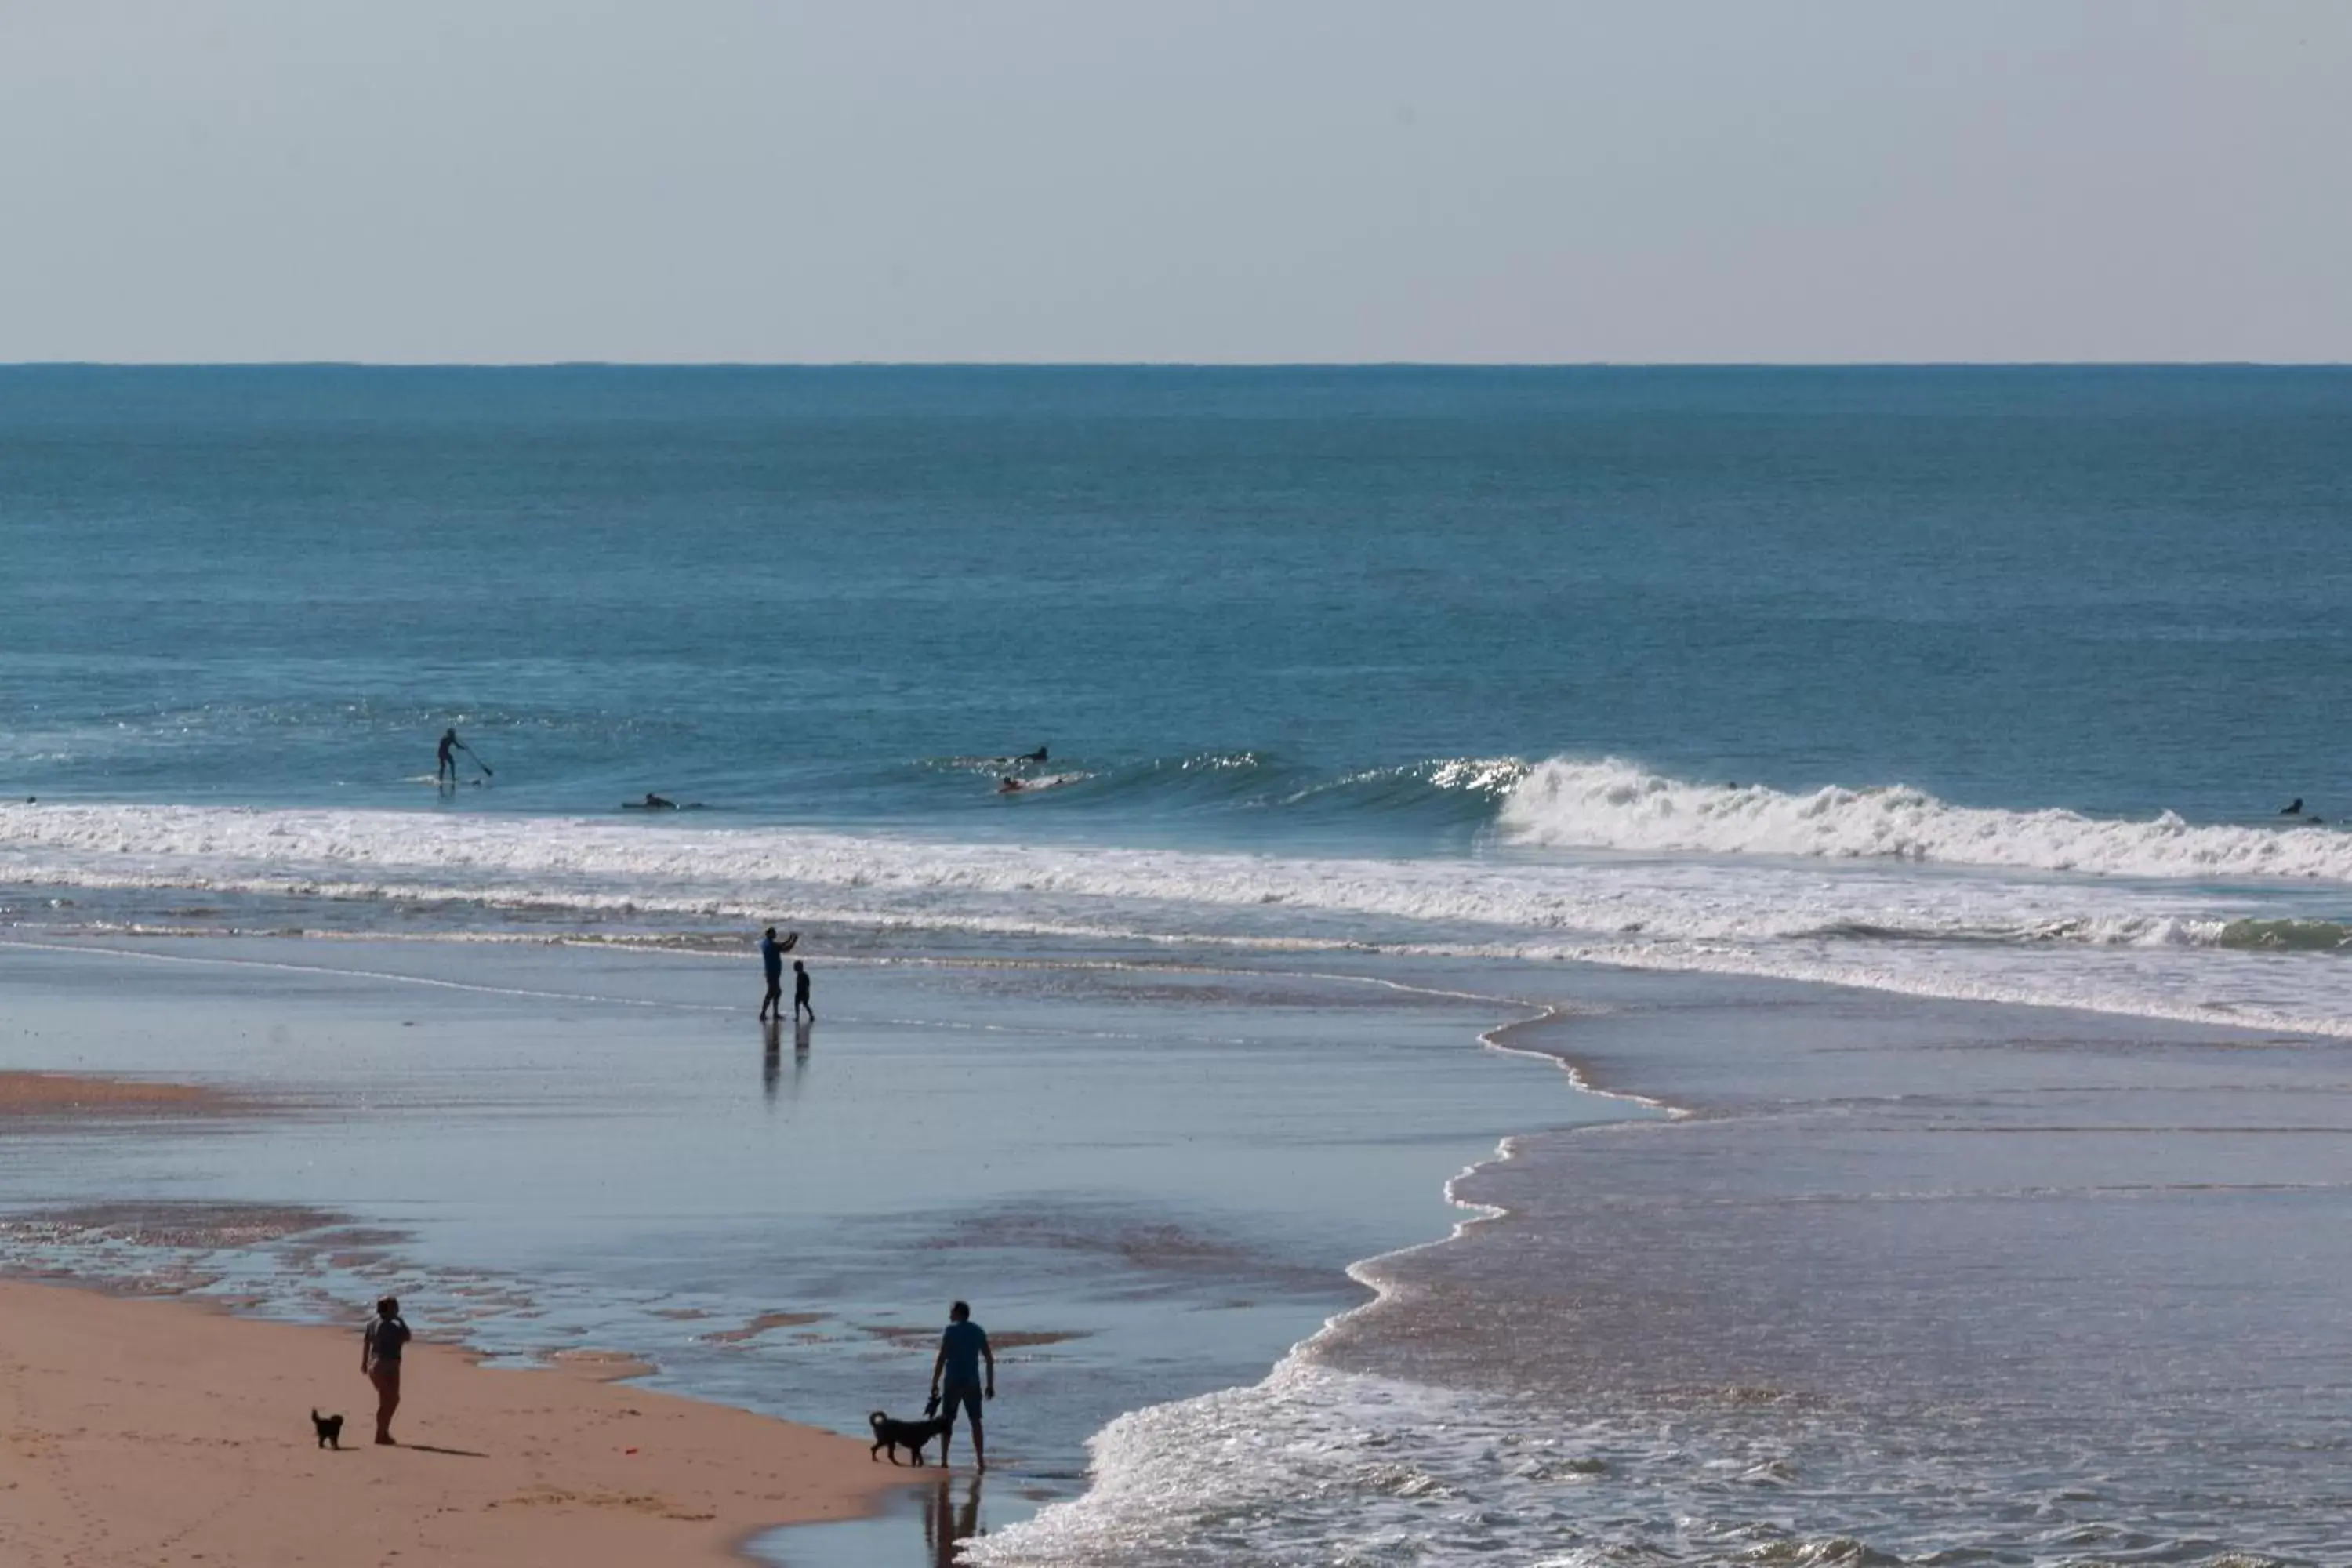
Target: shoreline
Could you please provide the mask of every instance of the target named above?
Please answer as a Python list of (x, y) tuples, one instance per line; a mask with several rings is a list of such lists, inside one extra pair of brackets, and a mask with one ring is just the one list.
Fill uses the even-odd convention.
[[(380, 1449), (370, 1441), (371, 1392), (356, 1374), (356, 1331), (245, 1319), (198, 1300), (129, 1298), (57, 1283), (0, 1279), (0, 1404), (16, 1457), (9, 1516), (0, 1534), (26, 1563), (149, 1564), (205, 1559), (256, 1565), (425, 1550), (437, 1565), (561, 1563), (578, 1568), (668, 1562), (738, 1564), (754, 1562), (750, 1543), (777, 1527), (870, 1514), (905, 1478), (875, 1473), (856, 1439), (628, 1383), (652, 1369), (637, 1360), (572, 1354), (528, 1370), (492, 1367), (472, 1351), (419, 1341), (412, 1349), (399, 1447)], [(346, 1416), (341, 1452), (320, 1447), (306, 1416), (312, 1407)]]
[[(1596, 986), (1601, 1040), (1575, 1040), (1577, 1009), (1560, 1005), (1481, 1035), (1488, 1049), (1552, 1060), (1586, 1093), (1650, 1106), (1651, 1116), (1509, 1135), (1447, 1183), (1452, 1231), (1351, 1265), (1370, 1299), (1333, 1316), (1252, 1383), (1128, 1414), (1096, 1436), (1096, 1484), (978, 1561), (1181, 1563), (1243, 1510), (1269, 1521), (1253, 1543), (1267, 1557), (1343, 1538), (1457, 1544), (1418, 1500), (1442, 1495), (1537, 1554), (1612, 1516), (1679, 1562), (1757, 1555), (1759, 1536), (1797, 1555), (1866, 1547), (1910, 1559), (1954, 1548), (2031, 1549), (2037, 1526), (2000, 1514), (1874, 1513), (1850, 1494), (1896, 1432), (1941, 1403), (1982, 1407), (1982, 1427), (2050, 1426), (2044, 1374), (2063, 1384), (2073, 1340), (2138, 1349), (2157, 1335), (2156, 1370), (2210, 1364), (2196, 1276), (2296, 1280), (2319, 1270), (2279, 1263), (2278, 1240), (2331, 1184), (2312, 1180), (2313, 1134), (2352, 1131), (2341, 1119), (2301, 1106), (2329, 1083), (2329, 1041), (2216, 1028), (2137, 1027), (2092, 1013), (1956, 1003), (1857, 1007), (1837, 998), (1723, 990), (1680, 1009), (1607, 1008), (1650, 988), (1633, 973)], [(2073, 1542), (2158, 1529), (2177, 1506), (2197, 1512), (2176, 1534), (2200, 1553), (2325, 1562), (2307, 1521), (2251, 1516), (2242, 1497), (2298, 1481), (2279, 1459), (2326, 1450), (2340, 1406), (2325, 1376), (2285, 1407), (2246, 1373), (2284, 1344), (2322, 1343), (2320, 1293), (2289, 1288), (2245, 1314), (2252, 1344), (2220, 1388), (2179, 1374), (2161, 1385), (2186, 1455), (2200, 1422), (2222, 1426), (2230, 1482), (2200, 1487), (2130, 1448), (2140, 1406), (2061, 1400), (2075, 1426), (2054, 1444), (1949, 1443), (1931, 1459), (1987, 1497), (2054, 1493)], [(1829, 1331), (1753, 1331), (1738, 1306), (1825, 1245), (1863, 1248)], [(2000, 1227), (2004, 1270), (1989, 1282), (1945, 1270), (1952, 1238)], [(1564, 1431), (1528, 1432), (1524, 1400), (1536, 1390), (1578, 1412)], [(1747, 1017), (1738, 1051), (1695, 1023), (1728, 1003)], [(2046, 1334), (2034, 1294), (2067, 1288), (2065, 1340)], [(1678, 1520), (1731, 1520), (1696, 1531), (1642, 1523), (1664, 1489)], [(2161, 1262), (2184, 1247), (2227, 1265), (2173, 1276)], [(1761, 1476), (1777, 1507), (1759, 1518), (1742, 1508)], [(1663, 1219), (1685, 1240), (1679, 1258), (1651, 1247)], [(2118, 1299), (2176, 1308), (2169, 1320), (2114, 1309)], [(2147, 1063), (2126, 1085), (2110, 1081), (2116, 1062)]]
[[(659, 1363), (659, 1384), (737, 1408), (856, 1413), (916, 1394), (929, 1359), (891, 1309), (946, 1284), (981, 1302), (1007, 1351), (1007, 1467), (992, 1469), (980, 1529), (1092, 1489), (1085, 1442), (1108, 1423), (1170, 1399), (1253, 1386), (1333, 1321), (1380, 1299), (1358, 1270), (1391, 1251), (1448, 1240), (1465, 1215), (1445, 1192), (1448, 1173), (1495, 1156), (1496, 1137), (1526, 1128), (1527, 1089), (1559, 1098), (1549, 1121), (1635, 1110), (1589, 1091), (1558, 1056), (1499, 1047), (1495, 1037), (1552, 1008), (1475, 984), (1410, 984), (1393, 975), (1106, 963), (1100, 955), (977, 954), (910, 965), (849, 952), (833, 962), (860, 970), (855, 1013), (833, 1015), (815, 1050), (780, 1055), (711, 1002), (720, 967), (563, 946), (404, 943), (398, 962), (288, 963), (250, 942), (153, 953), (110, 945), (7, 952), (38, 1008), (39, 1069), (130, 1078), (158, 1066), (151, 1041), (169, 1026), (176, 1078), (304, 1108), (226, 1144), (188, 1142), (189, 1121), (144, 1122), (152, 1141), (94, 1142), (97, 1121), (41, 1122), (41, 1148), (76, 1150), (76, 1184), (158, 1215), (101, 1216), (128, 1241), (187, 1249), (174, 1274), (214, 1302), (262, 1301), (314, 1323), (394, 1287), (420, 1327), (501, 1356), (562, 1343), (618, 1345)], [(979, 1133), (971, 1153), (990, 1160), (1045, 1086), (1072, 1095), (1106, 1071), (1170, 1091), (1125, 1097), (1128, 1138), (1091, 1125), (1051, 1179), (1085, 1182), (1057, 1205), (979, 1188), (940, 1215), (926, 1174), (840, 1206), (816, 1180), (923, 1115), (920, 1096), (952, 1083), (952, 1125)], [(892, 1562), (917, 1531), (889, 1492), (940, 1475), (869, 1466), (862, 1439), (827, 1437), (854, 1455), (858, 1506), (751, 1515), (730, 1550), (770, 1563), (875, 1562), (834, 1552), (877, 1540)], [(682, 1206), (718, 1216), (724, 1235), (793, 1257), (785, 1271), (738, 1263), (671, 1228)], [(1378, 1017), (1383, 1068), (1336, 1099), (1324, 1087), (1328, 1057)], [(1106, 1385), (1099, 1370), (1138, 1365), (1125, 1346), (1181, 1328), (1185, 1368)], [(327, 1230), (224, 1246), (212, 1230), (264, 1225), (291, 1203)], [(1257, 1206), (1272, 1175), (1297, 1173), (1302, 1147), (1323, 1173), (1271, 1211)], [(1232, 1081), (1261, 1083), (1274, 1122), (1225, 1117)], [(874, 1278), (794, 1287), (793, 1275), (854, 1258)], [(914, 1249), (904, 1266), (874, 1256), (871, 1213)], [(593, 1232), (596, 1255), (631, 1267), (583, 1276), (577, 1238)], [(695, 1156), (612, 1165), (616, 1136), (652, 1154)], [(1230, 1157), (1203, 1166), (1190, 1152), (1205, 1128)], [(804, 1530), (882, 1510), (871, 1531)], [(1297, 1107), (1309, 1107), (1327, 1135), (1297, 1138)], [(999, 1098), (1008, 1115), (968, 1116), (971, 1095)], [(1181, 1090), (1207, 1080), (1228, 1086), (1194, 1105)], [(446, 1116), (496, 1134), (449, 1138)], [(369, 1172), (401, 1171), (396, 1203)], [(419, 1135), (443, 1163), (409, 1163)]]

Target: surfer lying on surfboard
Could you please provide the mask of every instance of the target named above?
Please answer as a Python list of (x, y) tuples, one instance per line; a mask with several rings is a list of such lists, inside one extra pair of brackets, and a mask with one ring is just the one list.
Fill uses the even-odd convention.
[(642, 800), (621, 802), (621, 809), (629, 810), (677, 811), (706, 809), (701, 802), (679, 803), (648, 791)]
[(1024, 777), (1009, 774), (1001, 776), (996, 793), (1001, 795), (1020, 793), (1033, 794), (1059, 788), (1081, 782), (1092, 775), (1083, 772), (1069, 772)]

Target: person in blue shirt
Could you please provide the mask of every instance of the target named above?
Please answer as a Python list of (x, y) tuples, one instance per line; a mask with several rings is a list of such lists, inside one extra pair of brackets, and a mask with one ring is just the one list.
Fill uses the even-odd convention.
[[(951, 1305), (950, 1325), (944, 1330), (933, 1370), (930, 1394), (940, 1405), (940, 1415), (950, 1424), (941, 1437), (941, 1464), (946, 1465), (959, 1405), (969, 1415), (977, 1469), (985, 1470), (982, 1401), (994, 1398), (992, 1352), (983, 1329), (971, 1320), (969, 1304), (960, 1300)], [(987, 1369), (984, 1384), (981, 1373), (983, 1361)]]
[(797, 942), (798, 932), (793, 933), (779, 941), (776, 928), (772, 925), (766, 928), (760, 943), (760, 951), (766, 984), (765, 994), (759, 1012), (759, 1018), (765, 1022), (772, 1015), (781, 1021), (783, 1009), (782, 990), (782, 957)]

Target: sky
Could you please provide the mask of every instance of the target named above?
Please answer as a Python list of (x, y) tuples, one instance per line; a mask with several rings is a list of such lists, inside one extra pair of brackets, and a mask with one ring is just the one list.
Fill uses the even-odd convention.
[(1819, 362), (2352, 360), (2352, 8), (2345, 0), (976, 0), (927, 5), (888, 0), (5, 0), (0, 26), (0, 361), (748, 362)]

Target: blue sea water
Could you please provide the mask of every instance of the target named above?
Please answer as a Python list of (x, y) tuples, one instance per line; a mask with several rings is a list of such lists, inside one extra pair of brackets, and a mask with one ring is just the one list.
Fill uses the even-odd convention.
[[(0, 816), (0, 873), (19, 880), (740, 915), (782, 907), (855, 920), (1442, 946), (1833, 979), (1916, 991), (2325, 1026), (2352, 1006), (2333, 964), (2249, 973), (2231, 954), (2336, 949), (2352, 912), (2352, 836), (2275, 814), (2352, 816), (2342, 765), (2352, 686), (2352, 371), (2242, 368), (1528, 369), (0, 369), (0, 790), (42, 804)], [(433, 787), (433, 740), (453, 723), (474, 751), (456, 792)], [(654, 820), (618, 808), (649, 791), (706, 811)]]
[[(1555, 1048), (1691, 1117), (1525, 1140), (1457, 1188), (1509, 1217), (1371, 1268), (1387, 1295), (1256, 1387), (1133, 1413), (1097, 1438), (1096, 1491), (985, 1549), (1013, 1564), (1350, 1561), (2334, 1561), (2343, 1540), (2331, 1471), (2352, 1364), (2300, 1303), (2341, 1294), (2343, 1037), (2351, 1036), (2352, 371), (2246, 368), (1524, 369), (363, 369), (0, 368), (0, 919), (26, 932), (604, 933), (738, 951), (747, 925), (789, 918), (828, 954), (1181, 955), (1321, 967), (1542, 1009)], [(433, 783), (433, 739), (453, 723), (473, 749), (457, 789)], [(623, 811), (650, 789), (699, 812)], [(1697, 974), (1671, 984), (1568, 962)]]
[(0, 370), (0, 778), (46, 798), (413, 808), (440, 726), (452, 721), (496, 770), (497, 795), (466, 810), (599, 812), (650, 788), (770, 820), (964, 829), (1001, 816), (987, 790), (934, 759), (1051, 747), (1089, 779), (1023, 820), (1023, 831), (1258, 842), (1307, 822), (1409, 847), (1453, 842), (1484, 814), (1381, 773), (1457, 757), (1625, 756), (1667, 777), (1803, 788), (1906, 782), (1960, 805), (2231, 820), (2342, 796), (2352, 616), (2352, 372), (2253, 369), (1465, 370), (910, 369), (55, 369)]

